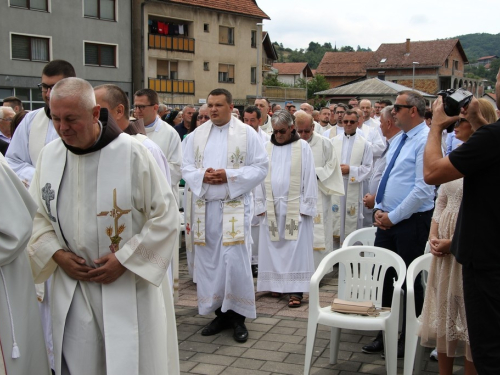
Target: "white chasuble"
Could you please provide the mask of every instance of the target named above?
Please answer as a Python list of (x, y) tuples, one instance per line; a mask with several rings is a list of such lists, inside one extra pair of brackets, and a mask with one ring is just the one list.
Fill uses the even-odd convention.
[(332, 195), (344, 195), (344, 185), (340, 167), (340, 163), (331, 141), (317, 133), (314, 133), (309, 143), (313, 154), (318, 185), (317, 215), (314, 218), (314, 246), (313, 244), (315, 267), (317, 267), (324, 256), (333, 250), (333, 213), (331, 209), (332, 204), (331, 199)]
[(333, 226), (334, 236), (340, 237), (340, 245), (346, 236), (355, 230), (360, 228), (363, 219), (362, 210), (362, 195), (361, 183), (369, 177), (373, 161), (373, 156), (370, 144), (362, 137), (357, 134), (351, 136), (339, 135), (332, 140), (333, 145), (341, 164), (345, 164), (349, 165), (350, 170), (349, 174), (343, 175), (345, 192), (344, 197), (332, 196)]
[(337, 125), (333, 125), (330, 129), (327, 130), (322, 133), (323, 136), (329, 139), (333, 139), (335, 137), (339, 134), (343, 134), (344, 130), (343, 127), (341, 127)]
[[(313, 157), (311, 149), (306, 141), (298, 140), (290, 144), (279, 146), (273, 145), (270, 171), (270, 188), (256, 189), (256, 215), (266, 213), (269, 206), (267, 201), (272, 195), (277, 230), (274, 232), (279, 234), (279, 241), (272, 241), (271, 215), (267, 212), (260, 226), (257, 291), (268, 291), (284, 293), (301, 292), (308, 292), (310, 279), (314, 271), (313, 248), (313, 219), (316, 214), (316, 205), (318, 189)], [(297, 168), (293, 163), (293, 145), (301, 147), (300, 177), (299, 182), (299, 200), (291, 191), (293, 186), (291, 173), (291, 168)], [(294, 227), (286, 227), (287, 219), (291, 224), (291, 219), (288, 214), (290, 202), (299, 202), (298, 230)], [(286, 239), (290, 234), (290, 228), (297, 232), (297, 239)]]
[[(42, 281), (53, 273), (52, 290), (53, 335), (56, 374), (156, 374), (158, 370), (166, 374), (179, 374), (175, 319), (172, 298), (168, 283), (164, 277), (173, 252), (178, 234), (178, 215), (174, 198), (169, 186), (149, 151), (126, 134), (122, 134), (101, 150), (79, 156), (67, 150), (61, 141), (55, 141), (42, 150), (31, 189), (32, 194), (40, 207), (34, 223), (34, 232), (28, 250), (36, 283)], [(74, 280), (55, 264), (51, 256), (59, 249), (70, 251), (83, 258), (89, 267), (99, 267), (92, 261), (113, 252), (127, 271), (114, 282), (106, 285)]]
[[(223, 312), (231, 310), (250, 318), (256, 317), (255, 302), (255, 294), (250, 262), (251, 231), (250, 226), (253, 213), (253, 204), (252, 189), (264, 180), (268, 169), (268, 158), (260, 139), (254, 129), (232, 117), (228, 124), (221, 126), (214, 126), (210, 120), (199, 127), (185, 139), (183, 146), (183, 155), (182, 176), (192, 193), (193, 213), (197, 200), (206, 203), (205, 216), (199, 219), (204, 222), (205, 246), (196, 245), (197, 239), (198, 224), (193, 217), (190, 229), (193, 234), (194, 261), (199, 313), (203, 315), (211, 313), (220, 307)], [(226, 208), (224, 204), (238, 197), (243, 197), (244, 208), (243, 223), (243, 243), (224, 246), (229, 232), (233, 231), (232, 222), (226, 221)], [(235, 155), (234, 161), (228, 159), (236, 150), (229, 152), (231, 147), (241, 143), (236, 139), (242, 126), (245, 130), (246, 144), (245, 149), (246, 154), (238, 168), (227, 169), (228, 165), (238, 160)], [(211, 185), (203, 182), (205, 171), (209, 168), (226, 170), (227, 183), (215, 185)], [(209, 132), (206, 136), (204, 154), (196, 153), (195, 138), (201, 133), (205, 133), (208, 127)], [(236, 232), (240, 223), (234, 222)], [(227, 230), (227, 224), (231, 224), (231, 228)]]

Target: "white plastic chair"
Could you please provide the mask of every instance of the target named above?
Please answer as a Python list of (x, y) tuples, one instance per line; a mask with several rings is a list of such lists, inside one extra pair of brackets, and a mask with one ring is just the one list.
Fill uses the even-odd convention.
[[(433, 255), (429, 253), (416, 258), (409, 266), (407, 272), (407, 299), (406, 322), (405, 348), (404, 367), (404, 375), (420, 374), (423, 355), (423, 348), (420, 344), (420, 337), (417, 335), (421, 325), (421, 323), (417, 318), (415, 310), (414, 289), (414, 282), (419, 273), (423, 271), (429, 271)], [(414, 367), (415, 364), (415, 370), (413, 373)]]
[(309, 308), (304, 374), (309, 374), (316, 333), (318, 324), (331, 326), (330, 363), (334, 364), (337, 362), (341, 329), (366, 330), (383, 330), (386, 353), (386, 369), (388, 375), (396, 375), (397, 369), (397, 356), (399, 308), (381, 312), (378, 317), (336, 313), (331, 310), (331, 306), (320, 308), (319, 297), (319, 285), (320, 281), (336, 263), (343, 264), (347, 271), (345, 292), (338, 297), (346, 300), (357, 301), (372, 301), (376, 307), (381, 307), (383, 284), (385, 275), (388, 268), (393, 267), (396, 271), (398, 280), (394, 282), (394, 292), (392, 298), (392, 306), (400, 306), (401, 290), (406, 274), (406, 265), (399, 255), (386, 249), (370, 246), (352, 246), (337, 250), (327, 255), (321, 262), (310, 281)]

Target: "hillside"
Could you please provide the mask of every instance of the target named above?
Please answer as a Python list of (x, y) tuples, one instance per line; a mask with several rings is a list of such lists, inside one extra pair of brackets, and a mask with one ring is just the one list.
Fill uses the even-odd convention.
[(487, 56), (496, 55), (500, 57), (500, 33), (495, 35), (486, 33), (477, 33), (471, 34), (462, 35), (454, 37), (459, 39), (463, 47), (469, 61), (471, 63), (475, 62), (479, 57)]

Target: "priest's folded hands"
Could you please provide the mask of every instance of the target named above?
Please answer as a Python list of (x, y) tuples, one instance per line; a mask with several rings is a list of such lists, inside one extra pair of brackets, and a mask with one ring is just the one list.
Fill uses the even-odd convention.
[(208, 184), (215, 185), (227, 183), (227, 177), (225, 169), (218, 169), (216, 170), (212, 168), (207, 168), (204, 177), (203, 182)]

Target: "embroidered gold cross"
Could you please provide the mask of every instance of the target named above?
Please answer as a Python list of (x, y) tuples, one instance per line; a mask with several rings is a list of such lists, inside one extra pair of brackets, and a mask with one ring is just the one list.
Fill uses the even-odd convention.
[(226, 233), (229, 235), (233, 238), (235, 238), (236, 235), (240, 233), (240, 231), (235, 232), (235, 228), (234, 225), (238, 220), (233, 216), (231, 220), (228, 221), (232, 223), (232, 231)]
[(291, 219), (291, 220), (290, 224), (286, 224), (286, 230), (288, 230), (290, 235), (293, 235), (294, 230), (297, 230), (298, 228), (298, 227), (295, 223), (294, 219)]
[(270, 232), (272, 232), (272, 236), (274, 237), (275, 236), (277, 231), (278, 231), (278, 229), (275, 225), (274, 221), (271, 221), (271, 225), (269, 227)]
[(200, 231), (200, 224), (201, 222), (199, 218), (198, 218), (197, 222), (198, 226), (198, 231), (196, 233), (197, 237), (200, 238), (202, 234)]
[(318, 215), (314, 217), (314, 224), (321, 224), (321, 214), (318, 214)]
[(114, 236), (113, 233), (113, 228), (110, 227), (106, 228), (106, 233), (110, 238), (112, 243), (110, 247), (111, 251), (114, 252), (118, 251), (119, 244), (121, 240), (120, 234), (125, 230), (125, 225), (123, 224), (119, 226), (117, 221), (124, 215), (130, 213), (131, 209), (126, 210), (122, 209), (117, 205), (116, 194), (116, 188), (113, 191), (113, 208), (109, 211), (103, 211), (96, 215), (99, 216), (110, 216), (114, 218)]

